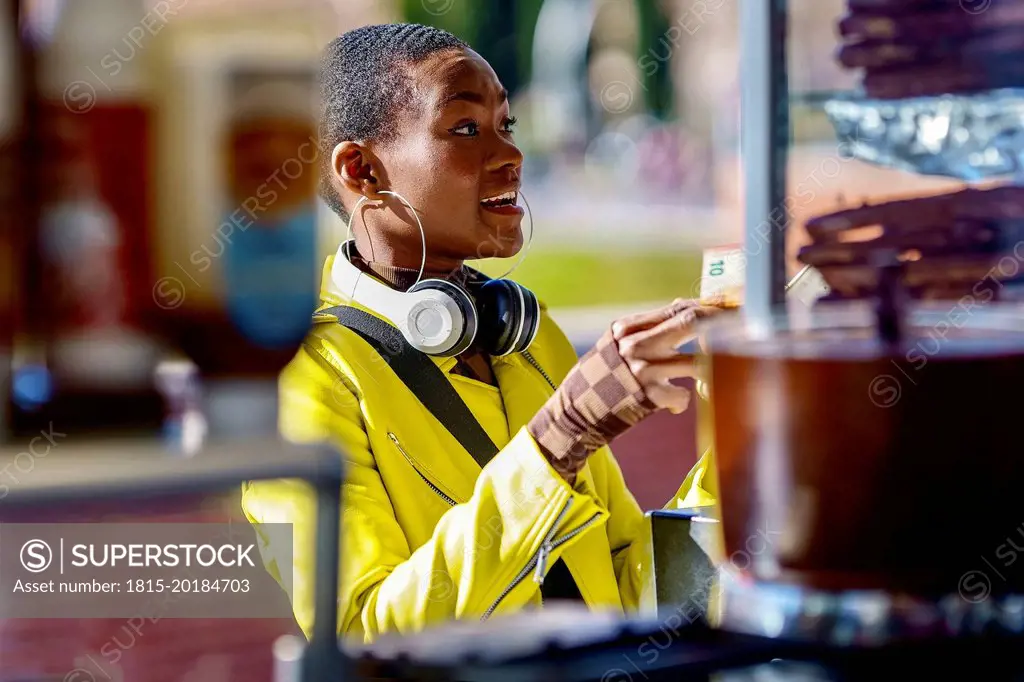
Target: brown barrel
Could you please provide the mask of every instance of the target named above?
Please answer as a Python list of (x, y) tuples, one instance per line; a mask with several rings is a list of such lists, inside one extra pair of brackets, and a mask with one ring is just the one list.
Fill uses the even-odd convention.
[(782, 332), (769, 339), (755, 340), (738, 328), (708, 341), (722, 520), (728, 553), (744, 548), (754, 536), (768, 546), (746, 569), (756, 578), (830, 590), (879, 589), (929, 596), (956, 594), (965, 575), (983, 569), (992, 580), (992, 593), (1024, 592), (1024, 481), (1024, 459), (1021, 455), (1021, 411), (1014, 391), (1024, 383), (1024, 332), (1013, 330), (1012, 312), (994, 329), (986, 329), (991, 311), (974, 310), (975, 315), (936, 312), (927, 324), (912, 325), (898, 349), (878, 344), (867, 329), (820, 330), (810, 334)]

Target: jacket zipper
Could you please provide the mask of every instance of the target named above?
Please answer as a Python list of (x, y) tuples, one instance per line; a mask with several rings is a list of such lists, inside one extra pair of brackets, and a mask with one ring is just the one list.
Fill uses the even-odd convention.
[(546, 571), (548, 559), (552, 551), (566, 542), (575, 537), (591, 525), (600, 517), (600, 513), (596, 513), (584, 523), (560, 538), (553, 540), (554, 535), (572, 503), (573, 499), (569, 498), (547, 534), (541, 546), (531, 559), (482, 616), (481, 620), (487, 620), (506, 597), (534, 570), (534, 581), (542, 585)]
[(599, 519), (601, 515), (599, 511), (584, 523), (575, 529), (552, 543), (551, 549), (555, 549), (579, 534)]
[(595, 513), (592, 517), (575, 529), (564, 536), (547, 544), (542, 546), (538, 556), (536, 571), (534, 577), (535, 582), (539, 585), (543, 585), (544, 580), (547, 570), (547, 565), (550, 554), (553, 550), (570, 540), (587, 528), (600, 517), (600, 513)]
[(521, 354), (543, 377), (553, 390), (557, 390), (554, 383), (546, 372), (536, 360), (529, 352), (524, 350)]
[(540, 547), (530, 560), (509, 584), (481, 617), (482, 621), (490, 617), (501, 602), (535, 567), (539, 567), (541, 559), (546, 563), (547, 556), (550, 552), (550, 544), (559, 524), (567, 512), (573, 500), (570, 496), (560, 512), (546, 535)]
[(387, 435), (417, 474), (435, 493), (451, 506), (456, 506), (457, 502), (447, 495), (441, 490), (424, 475), (417, 466), (415, 462), (405, 450), (394, 433), (388, 431)]

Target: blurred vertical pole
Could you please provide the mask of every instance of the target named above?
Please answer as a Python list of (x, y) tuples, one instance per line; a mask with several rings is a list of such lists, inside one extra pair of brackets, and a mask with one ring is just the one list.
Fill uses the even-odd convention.
[(658, 119), (665, 122), (671, 115), (673, 106), (672, 58), (679, 45), (681, 29), (676, 26), (677, 35), (671, 35), (671, 26), (660, 4), (646, 0), (635, 0), (639, 20), (640, 34), (638, 49), (638, 62), (641, 66), (641, 77), (644, 82), (644, 94), (648, 111)]
[(341, 492), (340, 487), (328, 480), (319, 485), (317, 491), (316, 530), (316, 565), (314, 583), (314, 618), (313, 631), (302, 662), (304, 682), (324, 680), (339, 681), (352, 675), (338, 642), (339, 623), (338, 618), (338, 579), (341, 564), (340, 545)]
[(532, 78), (533, 63), (532, 59), (534, 38), (537, 22), (544, 0), (517, 0), (516, 5), (515, 32), (518, 53), (517, 57), (519, 62), (518, 69), (519, 76), (523, 85), (527, 86)]
[(789, 139), (789, 104), (786, 56), (788, 0), (742, 0), (740, 17), (741, 139), (745, 217), (745, 236), (744, 249), (747, 257), (744, 319), (752, 329), (766, 332), (771, 328), (774, 315), (785, 313), (785, 241), (787, 220), (786, 195), (787, 157)]
[(517, 9), (514, 0), (490, 0), (487, 11), (478, 13), (476, 33), (477, 37), (476, 51), (489, 62), (503, 84), (510, 93), (510, 97), (514, 97), (522, 85), (519, 68), (518, 45), (515, 34)]
[(18, 160), (23, 148), (20, 135), (23, 118), (21, 44), (18, 30), (19, 0), (4, 0), (0, 5), (0, 444), (10, 436), (10, 397), (11, 365), (14, 336), (17, 286), (14, 280), (17, 276), (16, 239), (15, 231), (21, 224), (21, 207), (24, 176)]

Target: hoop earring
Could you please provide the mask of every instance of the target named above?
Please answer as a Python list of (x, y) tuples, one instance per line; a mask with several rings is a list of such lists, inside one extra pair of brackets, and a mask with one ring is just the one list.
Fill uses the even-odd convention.
[(518, 193), (520, 198), (522, 198), (527, 213), (529, 218), (529, 236), (527, 241), (520, 253), (518, 258), (511, 268), (506, 272), (494, 279), (505, 279), (515, 270), (516, 270), (523, 261), (532, 243), (534, 235), (534, 221), (532, 215), (532, 211), (524, 194), (520, 190)]
[[(380, 190), (379, 193), (396, 197), (401, 202), (409, 209), (416, 221), (421, 237), (422, 252), (421, 263), (417, 279), (413, 285), (418, 284), (422, 279), (427, 256), (425, 233), (423, 226), (414, 207), (403, 197), (397, 192), (386, 190)], [(350, 214), (347, 226), (346, 242), (351, 239), (351, 231), (352, 223), (359, 208), (363, 202), (372, 201), (366, 196), (362, 196), (357, 202)], [(532, 236), (532, 218), (531, 220), (531, 238)]]
[[(515, 263), (509, 270), (494, 279), (505, 279), (521, 265), (531, 247), (535, 232), (532, 210), (524, 193), (520, 190), (518, 194), (523, 201), (529, 220), (529, 236)], [(413, 285), (418, 284), (422, 279), (427, 256), (425, 232), (418, 214), (412, 205), (399, 193), (387, 190), (380, 190), (380, 194), (395, 196), (409, 209), (416, 221), (420, 232), (422, 249), (421, 264), (417, 278)], [(370, 201), (369, 197), (361, 196), (351, 213), (347, 226), (346, 241), (350, 240), (352, 223), (359, 208), (363, 202)]]

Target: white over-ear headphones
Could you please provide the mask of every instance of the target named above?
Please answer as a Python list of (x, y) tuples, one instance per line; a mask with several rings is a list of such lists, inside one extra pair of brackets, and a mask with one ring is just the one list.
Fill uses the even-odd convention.
[[(363, 196), (350, 213), (346, 239), (342, 244), (332, 266), (332, 282), (344, 294), (388, 318), (414, 348), (429, 355), (452, 356), (462, 353), (476, 340), (487, 353), (498, 356), (523, 351), (533, 342), (539, 328), (540, 308), (535, 295), (523, 286), (504, 278), (523, 260), (533, 236), (532, 213), (530, 219), (530, 238), (512, 269), (500, 278), (487, 280), (470, 290), (447, 280), (439, 279), (419, 280), (406, 292), (397, 291), (369, 276), (349, 260), (356, 244), (351, 238), (352, 221), (362, 203), (369, 199)], [(423, 246), (423, 255), (419, 275), (421, 279), (426, 263), (425, 233), (415, 208), (397, 193), (381, 190), (381, 194), (393, 195), (408, 208), (417, 221)]]

